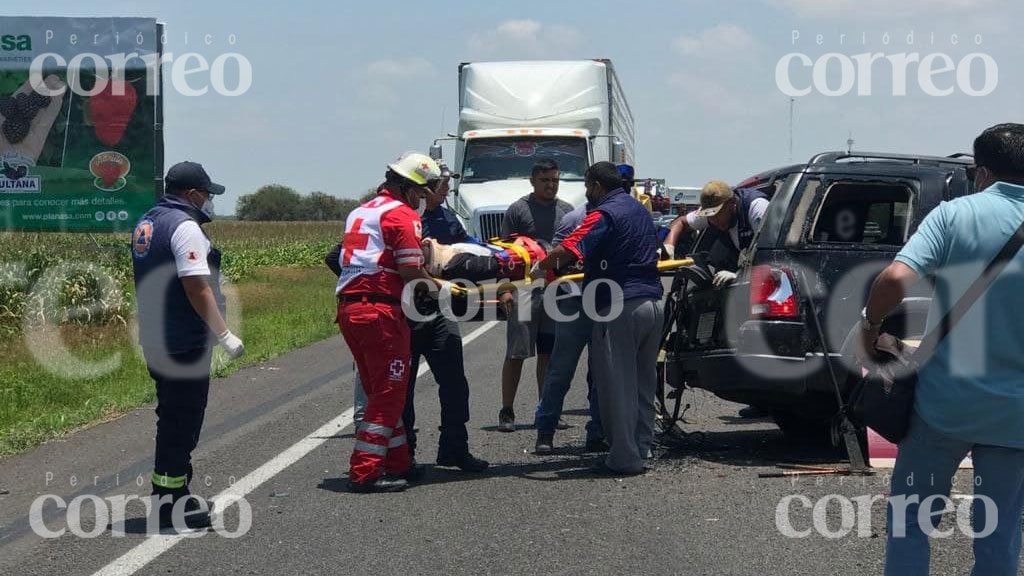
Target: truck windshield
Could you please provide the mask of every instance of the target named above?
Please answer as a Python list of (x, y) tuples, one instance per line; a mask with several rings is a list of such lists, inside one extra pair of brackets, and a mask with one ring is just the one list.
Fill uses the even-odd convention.
[(529, 137), (525, 137), (471, 139), (466, 143), (465, 156), (462, 168), (462, 182), (478, 182), (490, 180), (529, 178), (534, 164), (542, 159), (549, 159), (558, 163), (562, 180), (581, 180), (588, 165), (588, 148), (586, 139), (570, 137)]

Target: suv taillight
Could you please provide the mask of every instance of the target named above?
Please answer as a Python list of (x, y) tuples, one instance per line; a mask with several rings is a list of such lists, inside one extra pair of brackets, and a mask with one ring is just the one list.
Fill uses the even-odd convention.
[(756, 318), (793, 318), (799, 316), (798, 304), (791, 275), (784, 269), (765, 265), (752, 267), (750, 281), (750, 303), (751, 315)]

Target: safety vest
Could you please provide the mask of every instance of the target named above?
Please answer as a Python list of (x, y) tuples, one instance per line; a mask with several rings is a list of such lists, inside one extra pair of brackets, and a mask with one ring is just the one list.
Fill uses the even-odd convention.
[(359, 276), (379, 274), (398, 276), (396, 254), (387, 247), (383, 238), (381, 220), (386, 213), (404, 204), (388, 196), (378, 196), (352, 211), (347, 218), (343, 246), (339, 257), (340, 273), (335, 294), (340, 294), (347, 285)]
[[(166, 194), (137, 223), (132, 236), (133, 273), (136, 290), (140, 342), (145, 352), (152, 354), (172, 354), (188, 352), (210, 345), (215, 339), (206, 323), (194, 309), (177, 274), (171, 239), (179, 226), (190, 219), (201, 225), (210, 221), (209, 217), (178, 196)], [(208, 281), (218, 307), (223, 315), (226, 307), (220, 284), (221, 253), (211, 246), (210, 254), (204, 255), (211, 273)]]

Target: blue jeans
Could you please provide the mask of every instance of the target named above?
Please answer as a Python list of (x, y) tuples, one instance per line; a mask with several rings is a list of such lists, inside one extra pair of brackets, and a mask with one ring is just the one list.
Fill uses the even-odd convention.
[[(535, 412), (535, 424), (539, 435), (553, 435), (562, 412), (565, 397), (568, 392), (583, 350), (589, 344), (592, 330), (592, 320), (583, 313), (581, 297), (563, 297), (558, 300), (559, 311), (566, 316), (579, 315), (575, 320), (555, 323), (555, 341), (544, 380), (542, 397)], [(587, 440), (603, 439), (597, 394), (588, 368), (587, 378), (590, 421), (586, 424)]]
[[(975, 562), (973, 576), (1016, 576), (1021, 548), (1021, 515), (1024, 508), (1024, 450), (970, 443), (947, 436), (931, 428), (915, 414), (911, 422), (908, 434), (901, 442), (893, 473), (891, 491), (892, 497), (917, 496), (917, 501), (906, 503), (903, 521), (905, 537), (894, 536), (894, 501), (890, 500), (887, 508), (888, 534), (885, 574), (893, 576), (927, 575), (929, 570), (930, 548), (928, 536), (918, 519), (918, 503), (933, 495), (949, 496), (952, 479), (962, 459), (971, 451), (974, 465), (974, 492), (972, 528), (976, 535), (986, 529), (986, 520), (992, 522), (981, 496), (991, 499), (997, 513), (994, 531), (986, 537), (973, 539)], [(942, 511), (943, 503), (940, 499), (931, 506), (932, 511)], [(925, 528), (936, 525), (942, 516), (934, 516)], [(953, 507), (963, 503), (953, 500)]]

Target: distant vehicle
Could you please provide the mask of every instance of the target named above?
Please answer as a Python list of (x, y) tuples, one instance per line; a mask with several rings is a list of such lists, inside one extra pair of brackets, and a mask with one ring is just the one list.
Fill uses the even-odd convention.
[(459, 67), (459, 134), (435, 140), (429, 151), (434, 159), (442, 156), (441, 141), (455, 140), (455, 154), (451, 166), (463, 176), (452, 193), (453, 209), (471, 235), (487, 240), (498, 235), (503, 215), (509, 204), (532, 191), (528, 178), (535, 161), (547, 158), (555, 160), (561, 169), (560, 198), (575, 206), (585, 203), (583, 177), (586, 167), (599, 160), (634, 164), (634, 123), (624, 92), (610, 60), (584, 60), (580, 61), (538, 61), (462, 63)]
[[(667, 194), (673, 207), (693, 207), (699, 205), (699, 196), (701, 189), (700, 187), (682, 186), (669, 186), (667, 189)], [(685, 213), (685, 210), (679, 210), (679, 213)]]
[[(735, 249), (725, 249), (705, 233), (698, 237), (691, 252), (697, 263), (676, 275), (668, 306), (673, 310), (671, 332), (665, 345), (667, 384), (677, 389), (687, 386), (706, 389), (725, 399), (753, 405), (771, 412), (783, 432), (799, 437), (826, 438), (838, 407), (824, 354), (835, 360), (847, 336), (858, 321), (871, 279), (890, 262), (925, 216), (942, 201), (972, 193), (973, 184), (966, 175), (969, 156), (937, 157), (852, 152), (828, 152), (813, 157), (808, 163), (769, 171), (742, 182), (739, 187), (757, 187), (772, 197), (766, 216), (750, 250), (739, 255), (738, 282), (723, 290), (714, 290), (710, 281), (716, 270), (735, 265)], [(901, 309), (886, 320), (883, 330), (901, 337), (921, 336), (930, 296), (919, 286), (905, 301)], [(811, 313), (813, 303), (825, 333), (827, 350), (822, 349)], [(855, 277), (847, 275), (859, 267), (862, 272)], [(839, 373), (839, 382), (846, 383), (845, 373)]]

